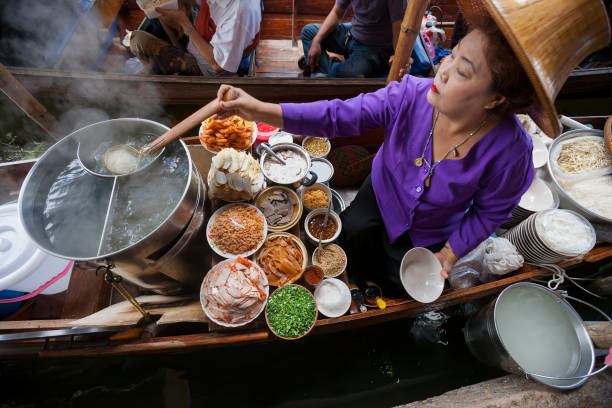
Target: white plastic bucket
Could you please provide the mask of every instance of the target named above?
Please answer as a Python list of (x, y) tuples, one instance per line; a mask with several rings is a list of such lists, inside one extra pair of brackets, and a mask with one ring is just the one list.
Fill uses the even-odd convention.
[[(30, 239), (24, 230), (18, 216), (18, 203), (10, 203), (0, 206), (0, 290), (7, 289), (20, 292), (32, 292), (64, 270), (71, 261), (49, 255), (38, 248)], [(53, 294), (61, 292), (67, 289), (72, 271), (72, 267), (62, 278), (44, 290), (40, 294)]]

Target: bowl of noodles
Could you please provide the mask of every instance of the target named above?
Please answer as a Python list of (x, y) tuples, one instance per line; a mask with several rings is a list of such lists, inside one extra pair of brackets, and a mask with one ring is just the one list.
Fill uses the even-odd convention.
[(257, 127), (255, 122), (245, 120), (237, 115), (234, 115), (224, 119), (216, 119), (212, 116), (203, 121), (200, 127), (198, 135), (200, 142), (204, 148), (214, 154), (225, 148), (232, 148), (238, 151), (245, 150), (252, 146), (257, 137)]

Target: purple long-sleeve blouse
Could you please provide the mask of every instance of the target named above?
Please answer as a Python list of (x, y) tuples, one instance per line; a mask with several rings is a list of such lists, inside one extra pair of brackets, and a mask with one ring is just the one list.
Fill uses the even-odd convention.
[[(444, 160), (434, 169), (430, 187), (423, 186), (428, 173), (427, 165), (418, 168), (413, 161), (421, 156), (432, 126), (434, 107), (427, 102), (426, 96), (433, 80), (407, 76), (400, 82), (392, 82), (385, 88), (344, 101), (337, 100), (298, 104), (281, 104), (285, 130), (292, 133), (330, 138), (356, 136), (369, 129), (385, 127), (384, 141), (374, 159), (371, 173), (372, 185), (390, 243), (407, 231), (415, 246), (425, 246), (448, 240), (456, 255), (463, 256), (491, 234), (507, 219), (534, 178), (534, 169), (531, 156), (532, 141), (514, 114), (510, 115), (472, 146), (464, 158)], [(425, 152), (425, 158), (432, 164), (432, 148), (430, 143)]]

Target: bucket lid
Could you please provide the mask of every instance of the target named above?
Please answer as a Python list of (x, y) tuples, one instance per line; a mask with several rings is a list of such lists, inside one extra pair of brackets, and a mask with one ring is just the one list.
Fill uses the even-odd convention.
[(18, 216), (18, 208), (17, 203), (11, 203), (0, 206), (0, 289), (6, 289), (30, 275), (42, 262), (45, 256), (29, 238), (23, 228)]

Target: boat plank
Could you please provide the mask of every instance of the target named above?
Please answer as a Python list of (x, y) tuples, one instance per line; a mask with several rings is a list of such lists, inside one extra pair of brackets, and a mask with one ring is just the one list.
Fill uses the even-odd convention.
[(72, 327), (71, 322), (73, 322), (73, 319), (49, 319), (47, 320), (30, 320), (8, 321), (0, 321), (0, 331), (21, 330), (31, 330), (52, 329), (65, 328)]
[(385, 86), (385, 79), (362, 79), (358, 78), (338, 80), (326, 78), (316, 79), (264, 78), (217, 78), (151, 75), (131, 75), (112, 73), (76, 73), (26, 68), (6, 67), (36, 98), (65, 99), (68, 94), (71, 101), (76, 103), (81, 101), (121, 103), (132, 100), (143, 100), (152, 101), (157, 104), (188, 105), (203, 105), (215, 98), (220, 85), (226, 83), (243, 89), (258, 99), (270, 102), (303, 102), (337, 98), (345, 99), (367, 92), (372, 92)]

